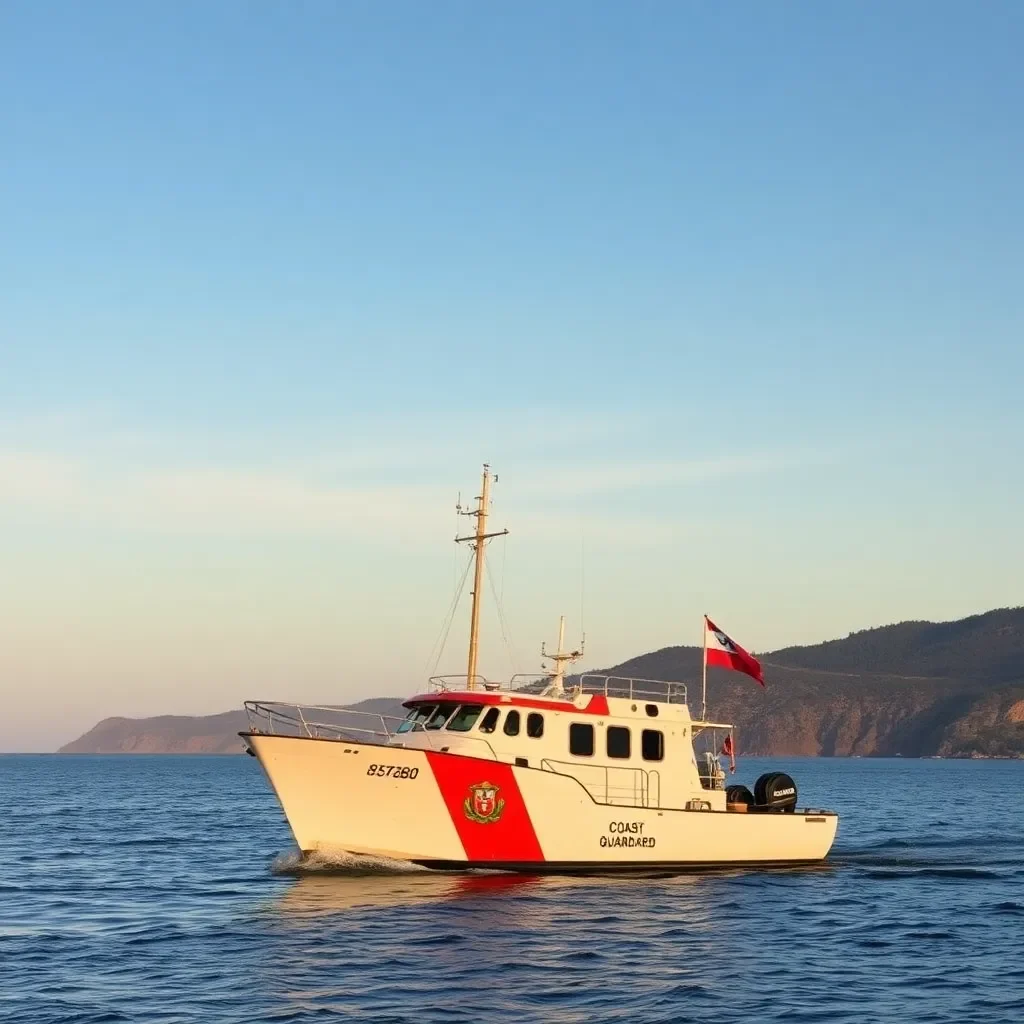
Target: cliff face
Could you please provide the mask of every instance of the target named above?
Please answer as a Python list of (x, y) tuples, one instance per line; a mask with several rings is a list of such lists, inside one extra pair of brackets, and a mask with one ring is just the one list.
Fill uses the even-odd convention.
[[(708, 670), (709, 718), (736, 722), (739, 746), (748, 754), (783, 755), (1024, 756), (1024, 608), (995, 611), (950, 623), (907, 623), (860, 632), (841, 640), (761, 654), (767, 686), (763, 690), (746, 677), (715, 669)], [(702, 650), (682, 647), (662, 649), (607, 670), (615, 674), (687, 682), (692, 710), (698, 713)]]
[[(740, 674), (710, 669), (708, 690), (709, 718), (736, 723), (738, 747), (747, 754), (783, 755), (1024, 756), (1024, 608), (999, 610), (949, 623), (910, 622), (852, 634), (846, 638), (806, 647), (795, 647), (759, 655), (765, 669), (766, 690)], [(110, 718), (60, 750), (69, 753), (225, 753), (242, 751), (237, 732), (248, 725), (242, 710), (206, 717), (163, 716), (146, 719)], [(607, 670), (611, 674), (688, 683), (691, 711), (699, 713), (702, 651), (692, 647), (670, 647), (638, 657)], [(378, 698), (351, 705), (351, 709), (401, 716), (399, 698)]]
[[(243, 753), (243, 745), (237, 733), (248, 728), (248, 719), (243, 709), (210, 716), (161, 716), (139, 719), (115, 717), (104, 719), (81, 737), (60, 748), (59, 753), (159, 753), (210, 754)], [(352, 710), (401, 716), (405, 713), (398, 698), (374, 698), (346, 706)]]
[(81, 737), (60, 748), (59, 753), (198, 753), (213, 754), (242, 752), (242, 745), (237, 733), (248, 726), (245, 712), (240, 710), (209, 716), (161, 716), (139, 719), (116, 717), (104, 719)]

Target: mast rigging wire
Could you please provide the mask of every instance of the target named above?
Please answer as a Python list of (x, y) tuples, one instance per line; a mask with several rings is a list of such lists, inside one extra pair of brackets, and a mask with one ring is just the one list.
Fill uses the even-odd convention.
[(490, 571), (490, 562), (485, 552), (485, 569), (497, 610), (497, 616), (504, 646), (514, 675), (517, 670), (516, 659), (511, 640), (510, 631), (504, 612), (503, 605), (495, 588), (493, 575)]
[[(438, 636), (430, 650), (425, 665), (428, 676), (434, 674), (440, 662), (454, 618), (470, 569), (473, 565), (474, 557), (471, 551), (461, 578), (456, 585), (452, 599)], [(431, 668), (430, 662), (436, 650), (436, 658)]]
[(581, 530), (580, 534), (581, 544), (580, 581), (580, 627), (581, 637), (585, 637), (584, 599), (585, 589), (585, 534), (581, 522)]

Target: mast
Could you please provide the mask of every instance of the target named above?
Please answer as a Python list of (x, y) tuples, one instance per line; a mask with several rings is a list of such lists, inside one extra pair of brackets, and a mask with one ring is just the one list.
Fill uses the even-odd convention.
[(478, 658), (479, 623), (481, 588), (483, 580), (484, 558), (484, 542), (493, 537), (507, 535), (508, 529), (488, 534), (486, 528), (489, 506), (489, 499), (491, 476), (488, 464), (483, 464), (482, 492), (477, 498), (477, 508), (473, 510), (463, 510), (459, 504), (456, 509), (460, 515), (476, 516), (476, 529), (474, 534), (463, 537), (456, 537), (456, 543), (471, 542), (475, 558), (474, 577), (472, 596), (471, 625), (467, 672), (467, 689), (474, 690)]

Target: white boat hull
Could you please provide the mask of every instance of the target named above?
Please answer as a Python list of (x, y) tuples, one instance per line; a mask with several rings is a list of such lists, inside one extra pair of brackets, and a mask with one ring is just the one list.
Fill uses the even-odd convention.
[(825, 858), (834, 840), (839, 819), (831, 812), (746, 813), (598, 803), (576, 778), (557, 772), (456, 754), (340, 740), (254, 733), (245, 733), (245, 740), (263, 767), (275, 791), (300, 849), (306, 853), (347, 853), (390, 858), (446, 870), (485, 868), (536, 873), (549, 872), (720, 868), (741, 865), (785, 865), (814, 863)]

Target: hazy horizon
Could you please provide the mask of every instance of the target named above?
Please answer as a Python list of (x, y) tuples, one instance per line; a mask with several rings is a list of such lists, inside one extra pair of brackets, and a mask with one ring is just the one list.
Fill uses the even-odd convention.
[[(947, 620), (1021, 603), (1024, 436), (1024, 194), (1021, 190), (1024, 6), (998, 3), (623, 5), (579, 1), (494, 8), (452, 3), (143, 6), (113, 1), (97, 5), (9, 3), (0, 40), (1, 125), (8, 157), (0, 166), (0, 296), (0, 750), (53, 750), (107, 716), (223, 712), (254, 696), (333, 703), (413, 691), (424, 677), (466, 550), (455, 550), (455, 499), (477, 494), (481, 462), (497, 471), (493, 523), (512, 532), (490, 548), (491, 575), (511, 633), (507, 648), (486, 587), (482, 671), (536, 671), (564, 613), (570, 642), (587, 632), (586, 665), (609, 665), (670, 644), (698, 644), (704, 611), (748, 648), (770, 650), (909, 619)], [(463, 672), (467, 610), (461, 607), (437, 672)]]

